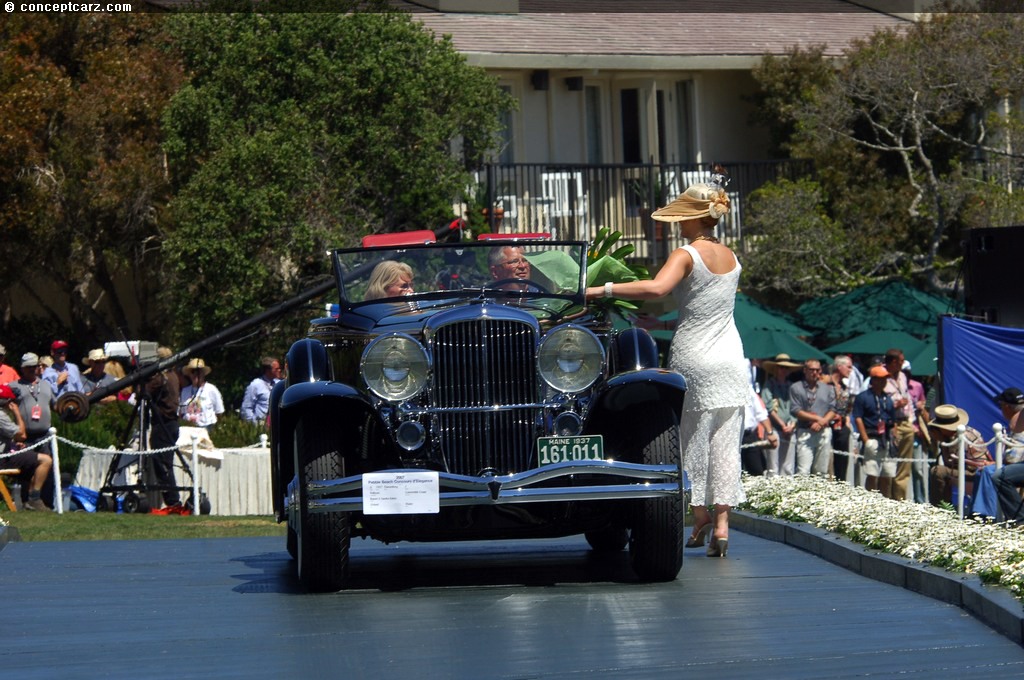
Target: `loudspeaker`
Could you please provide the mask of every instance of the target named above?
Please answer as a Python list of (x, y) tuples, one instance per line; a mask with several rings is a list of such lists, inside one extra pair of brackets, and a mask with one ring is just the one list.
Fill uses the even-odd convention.
[(534, 90), (541, 91), (546, 91), (549, 87), (549, 71), (545, 70), (536, 70), (531, 73), (531, 83)]
[(971, 229), (966, 232), (965, 255), (965, 307), (968, 315), (995, 325), (1024, 328), (1024, 298), (1018, 276), (1024, 261), (1024, 225), (1017, 226)]

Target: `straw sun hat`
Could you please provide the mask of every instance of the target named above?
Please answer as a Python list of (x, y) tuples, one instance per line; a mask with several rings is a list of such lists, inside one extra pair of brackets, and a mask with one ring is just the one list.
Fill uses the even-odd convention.
[(182, 370), (185, 375), (191, 377), (194, 371), (200, 371), (205, 378), (213, 369), (207, 365), (203, 359), (199, 358), (192, 358)]
[(935, 407), (934, 412), (934, 416), (928, 424), (931, 427), (951, 431), (956, 431), (958, 426), (967, 424), (969, 420), (968, 414), (964, 409), (948, 404), (944, 404)]
[(82, 363), (88, 366), (97, 361), (106, 361), (109, 359), (105, 354), (103, 349), (94, 349), (89, 351), (88, 355), (82, 359)]
[(777, 367), (787, 368), (792, 369), (801, 368), (802, 365), (793, 361), (789, 355), (785, 353), (781, 353), (776, 355), (773, 360), (767, 360), (762, 362), (762, 365), (765, 370), (773, 370)]

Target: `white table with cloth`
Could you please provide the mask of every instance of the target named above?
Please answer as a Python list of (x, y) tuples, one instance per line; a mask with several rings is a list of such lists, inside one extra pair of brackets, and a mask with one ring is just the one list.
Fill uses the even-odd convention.
[[(197, 479), (201, 492), (207, 495), (213, 515), (269, 515), (273, 513), (272, 503), (269, 449), (261, 447), (221, 449), (197, 447)], [(76, 485), (97, 491), (104, 485), (111, 461), (119, 452), (100, 449), (84, 449), (75, 480)], [(118, 463), (118, 470), (111, 482), (115, 486), (137, 484), (140, 466), (135, 462), (137, 457), (131, 452), (125, 452)], [(178, 487), (191, 487), (192, 481), (181, 467), (180, 460), (175, 456), (175, 474)], [(179, 449), (188, 465), (192, 467), (190, 444)], [(151, 492), (149, 501), (156, 507), (160, 506), (159, 492)], [(187, 498), (191, 495), (185, 490), (182, 497)]]

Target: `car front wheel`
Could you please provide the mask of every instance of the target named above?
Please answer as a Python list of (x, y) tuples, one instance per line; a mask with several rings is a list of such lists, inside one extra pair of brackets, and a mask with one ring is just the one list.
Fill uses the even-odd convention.
[(348, 513), (334, 512), (325, 513), (312, 511), (307, 486), (311, 480), (333, 479), (342, 476), (341, 453), (333, 438), (326, 434), (322, 425), (310, 424), (308, 420), (300, 424), (296, 438), (296, 453), (306, 463), (297, 466), (298, 510), (298, 521), (295, 533), (298, 578), (308, 590), (314, 592), (334, 592), (347, 586), (349, 574), (350, 518)]
[[(650, 498), (637, 501), (629, 543), (630, 560), (635, 573), (644, 581), (669, 581), (676, 578), (682, 566), (685, 534), (685, 502), (681, 493), (668, 497)], [(640, 456), (644, 464), (671, 464), (680, 465), (679, 422), (670, 408), (660, 408), (633, 422), (639, 422), (639, 427), (635, 430), (637, 446), (641, 447)]]

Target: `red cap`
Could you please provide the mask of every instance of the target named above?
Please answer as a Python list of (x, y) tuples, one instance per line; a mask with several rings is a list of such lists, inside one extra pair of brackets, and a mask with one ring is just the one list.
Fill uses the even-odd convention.
[(5, 385), (0, 385), (0, 399), (9, 399), (13, 400), (17, 398), (16, 397), (13, 391), (8, 385), (4, 384)]
[(69, 346), (67, 342), (62, 340), (55, 340), (51, 345), (51, 353), (52, 353), (59, 349), (67, 349)]

